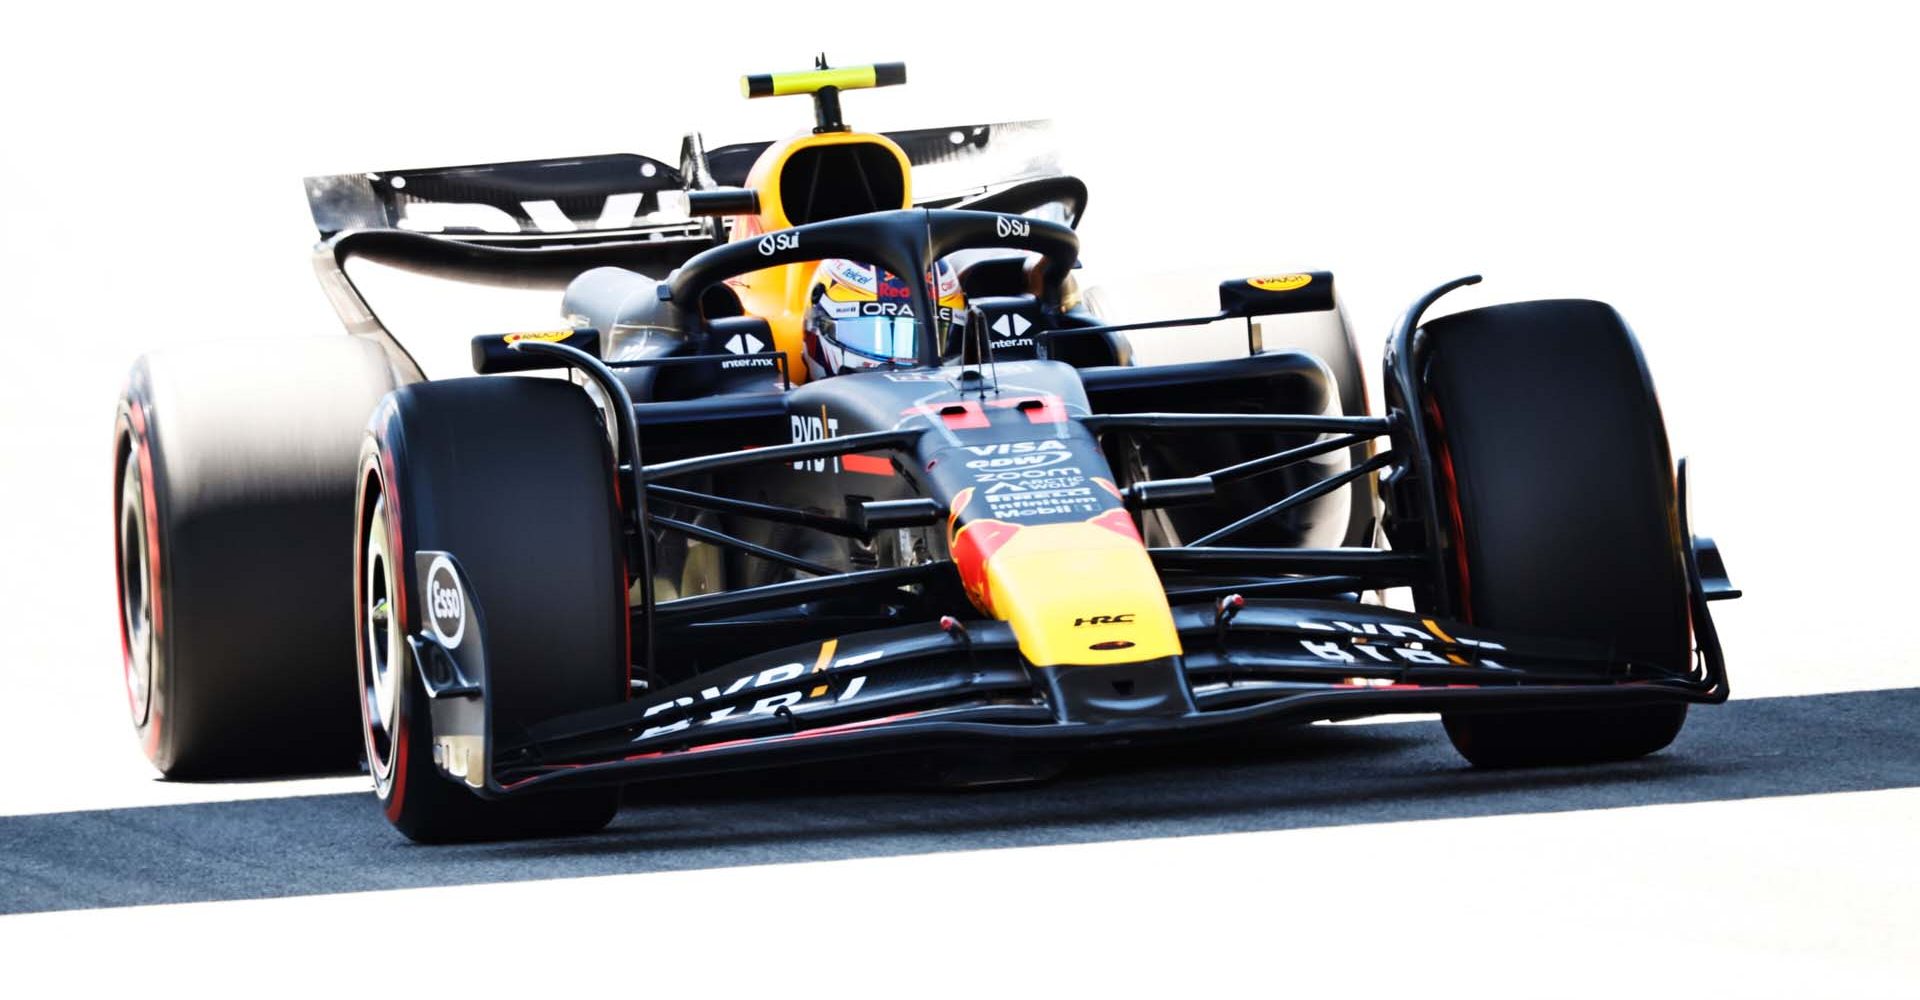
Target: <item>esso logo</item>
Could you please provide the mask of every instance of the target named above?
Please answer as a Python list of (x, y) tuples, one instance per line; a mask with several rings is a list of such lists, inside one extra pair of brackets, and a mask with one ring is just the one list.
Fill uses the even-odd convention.
[(1027, 220), (1017, 217), (1001, 216), (996, 219), (996, 233), (999, 238), (1006, 238), (1010, 236), (1028, 237), (1031, 233), (1031, 225)]
[(452, 563), (446, 556), (438, 556), (431, 564), (427, 573), (426, 596), (427, 620), (432, 631), (444, 646), (450, 649), (457, 648), (463, 639), (465, 623), (463, 590)]
[(791, 232), (779, 232), (766, 234), (757, 243), (758, 252), (764, 256), (771, 256), (778, 252), (787, 250), (796, 249), (799, 245), (798, 235)]

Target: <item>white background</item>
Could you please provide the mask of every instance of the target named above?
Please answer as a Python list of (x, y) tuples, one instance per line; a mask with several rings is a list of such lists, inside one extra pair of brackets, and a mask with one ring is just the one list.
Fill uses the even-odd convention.
[[(305, 175), (630, 150), (672, 159), (683, 131), (702, 129), (713, 144), (779, 135), (807, 124), (805, 101), (741, 101), (738, 73), (801, 68), (822, 48), (836, 64), (906, 59), (910, 86), (845, 96), (848, 120), (871, 129), (1052, 116), (1061, 129), (1067, 167), (1092, 186), (1083, 255), (1106, 274), (1191, 273), (1202, 297), (1219, 277), (1294, 269), (1333, 270), (1371, 366), (1390, 321), (1426, 287), (1474, 271), (1488, 282), (1446, 300), (1450, 309), (1519, 298), (1573, 296), (1609, 300), (1636, 326), (1659, 386), (1676, 452), (1695, 456), (1697, 528), (1719, 538), (1747, 598), (1719, 613), (1739, 696), (1911, 686), (1912, 422), (1919, 275), (1914, 24), (1899, 5), (1173, 4), (1052, 9), (1035, 4), (551, 4), (353, 4), (12, 8), (0, 33), (0, 291), (0, 750), (0, 814), (277, 792), (155, 784), (122, 717), (108, 519), (112, 406), (126, 368), (144, 349), (237, 337), (268, 353), (276, 339), (337, 329), (307, 263), (314, 236), (298, 179)], [(1193, 852), (1171, 844), (1045, 849), (1072, 861), (858, 862), (847, 871), (965, 886), (993, 864), (1031, 864), (1067, 878), (1060, 897), (1100, 900), (1101, 859), (1126, 849)], [(1915, 793), (1906, 790), (1820, 814), (1799, 829), (1888, 846), (1895, 884), (1914, 886)], [(1233, 901), (1169, 878), (1132, 903), (1142, 924), (1168, 934), (1165, 913), (1232, 913)], [(978, 892), (919, 917), (948, 933), (1013, 916)], [(1694, 805), (1661, 821), (1683, 836), (1750, 827), (1754, 816)], [(1849, 934), (1807, 974), (1870, 970), (1871, 935)], [(1721, 885), (1706, 882), (1674, 902), (1707, 921), (1733, 912)], [(1057, 904), (1062, 940), (1115, 930), (1112, 917)], [(1877, 926), (1920, 929), (1910, 895), (1885, 899)], [(483, 887), (450, 891), (502, 901), (536, 890)], [(1736, 935), (1718, 946), (1751, 966), (1759, 952)], [(676, 875), (657, 891), (699, 895), (696, 875)], [(31, 924), (57, 939), (81, 914)], [(1368, 850), (1399, 850), (1392, 831), (1369, 833)], [(1597, 823), (1567, 835), (1604, 842), (1613, 828)], [(1270, 835), (1278, 851), (1325, 831)], [(1479, 843), (1472, 830), (1415, 836)]]

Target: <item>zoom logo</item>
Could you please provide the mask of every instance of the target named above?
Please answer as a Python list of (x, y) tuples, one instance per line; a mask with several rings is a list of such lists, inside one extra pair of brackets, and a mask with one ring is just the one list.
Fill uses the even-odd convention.
[(1001, 216), (996, 219), (996, 235), (1001, 238), (1012, 236), (1028, 237), (1031, 233), (1031, 225), (1027, 220), (1017, 217)]
[(796, 249), (799, 245), (798, 235), (791, 232), (780, 232), (766, 234), (757, 243), (758, 252), (764, 256), (771, 256), (777, 252), (787, 250)]
[(435, 557), (428, 570), (426, 584), (426, 597), (427, 619), (431, 629), (443, 646), (449, 649), (457, 648), (463, 639), (465, 623), (465, 598), (458, 576), (450, 559), (443, 555)]

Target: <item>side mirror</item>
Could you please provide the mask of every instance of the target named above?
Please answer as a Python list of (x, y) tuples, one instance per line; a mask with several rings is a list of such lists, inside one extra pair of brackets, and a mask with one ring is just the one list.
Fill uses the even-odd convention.
[(1224, 280), (1218, 288), (1222, 318), (1330, 311), (1336, 309), (1333, 276), (1330, 272), (1302, 272)]
[(600, 358), (600, 339), (598, 331), (589, 328), (540, 332), (478, 335), (471, 339), (471, 356), (474, 372), (481, 374), (564, 368), (567, 363), (548, 354), (525, 353), (513, 350), (511, 345), (522, 340), (556, 343), (575, 348)]

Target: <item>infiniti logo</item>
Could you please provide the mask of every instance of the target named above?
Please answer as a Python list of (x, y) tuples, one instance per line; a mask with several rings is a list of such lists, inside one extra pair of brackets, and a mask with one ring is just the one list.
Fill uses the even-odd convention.
[(1002, 216), (996, 219), (996, 236), (1003, 238), (1014, 235), (1025, 237), (1029, 236), (1031, 232), (1031, 224), (1022, 218)]
[(799, 244), (798, 234), (789, 232), (781, 232), (765, 234), (757, 243), (757, 251), (764, 256), (771, 256), (777, 252), (797, 248)]

